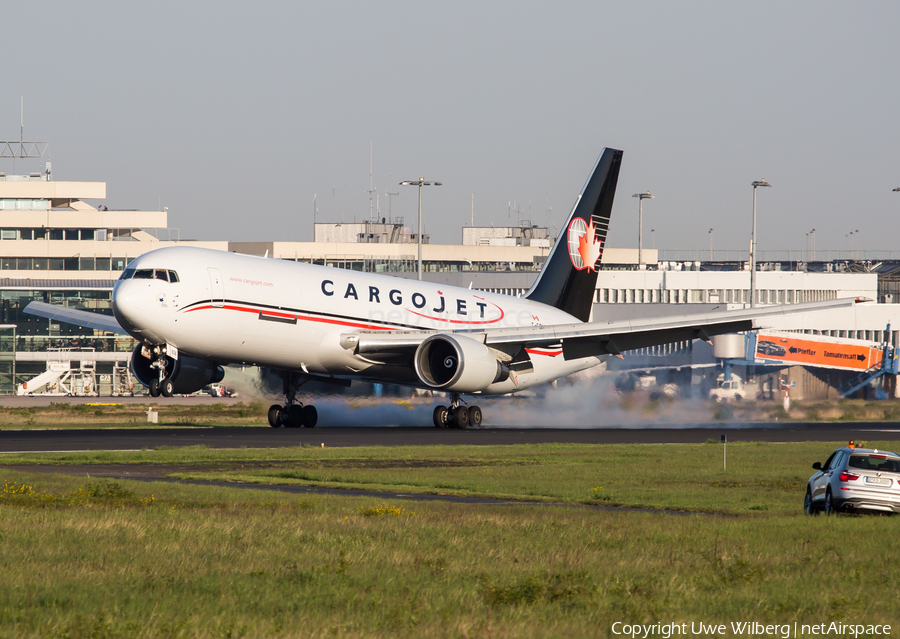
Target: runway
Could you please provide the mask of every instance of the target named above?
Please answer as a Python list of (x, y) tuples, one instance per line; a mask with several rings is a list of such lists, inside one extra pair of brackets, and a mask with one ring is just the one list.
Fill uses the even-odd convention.
[(848, 422), (844, 423), (736, 424), (708, 425), (686, 424), (680, 427), (652, 428), (557, 429), (552, 428), (447, 430), (430, 428), (358, 428), (274, 429), (263, 427), (163, 428), (0, 431), (0, 453), (155, 449), (162, 446), (177, 447), (202, 445), (212, 448), (272, 448), (301, 446), (330, 447), (377, 446), (473, 445), (477, 446), (550, 443), (605, 444), (621, 443), (642, 444), (702, 443), (712, 439), (718, 442), (724, 433), (729, 442), (746, 441), (789, 442), (807, 441), (844, 442), (853, 439), (872, 441), (900, 441), (900, 425), (887, 422)]

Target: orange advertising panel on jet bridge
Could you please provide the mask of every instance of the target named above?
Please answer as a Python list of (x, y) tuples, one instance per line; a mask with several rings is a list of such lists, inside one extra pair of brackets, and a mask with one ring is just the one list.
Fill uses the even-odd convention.
[(793, 337), (782, 333), (759, 332), (756, 347), (755, 358), (773, 361), (784, 361), (785, 363), (830, 368), (854, 370), (865, 370), (881, 364), (883, 354), (880, 348), (869, 343), (856, 340), (841, 340), (834, 338), (827, 341), (814, 336)]

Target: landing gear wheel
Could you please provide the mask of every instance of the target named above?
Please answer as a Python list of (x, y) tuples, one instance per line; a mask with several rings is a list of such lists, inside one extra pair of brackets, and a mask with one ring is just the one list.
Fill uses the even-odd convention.
[(466, 429), (469, 424), (469, 413), (467, 408), (463, 406), (460, 406), (453, 410), (452, 415), (453, 419), (452, 420), (456, 428), (461, 429)]
[(315, 407), (311, 405), (307, 405), (302, 408), (302, 423), (305, 428), (314, 428), (317, 423), (317, 411)]
[(271, 428), (280, 428), (282, 425), (282, 407), (279, 405), (272, 405), (268, 411), (268, 422)]
[(476, 406), (472, 406), (468, 408), (468, 421), (470, 426), (477, 428), (481, 426), (483, 416), (480, 407)]
[(303, 407), (298, 405), (292, 405), (287, 408), (286, 417), (284, 418), (285, 426), (288, 428), (298, 428), (303, 426)]
[(433, 423), (436, 428), (448, 428), (448, 407), (441, 405), (435, 407), (433, 414)]
[(159, 384), (159, 380), (155, 378), (150, 380), (149, 385), (149, 393), (151, 397), (155, 398), (159, 397), (160, 393)]
[(174, 383), (170, 378), (166, 378), (159, 385), (159, 390), (161, 394), (165, 397), (172, 397), (174, 393)]

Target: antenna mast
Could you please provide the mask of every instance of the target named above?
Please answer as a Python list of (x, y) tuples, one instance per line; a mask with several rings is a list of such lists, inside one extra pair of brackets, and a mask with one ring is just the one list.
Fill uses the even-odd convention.
[(370, 140), (370, 188), (367, 192), (369, 193), (370, 197), (370, 215), (369, 220), (370, 222), (375, 221), (374, 213), (374, 209), (373, 194), (375, 190), (373, 186), (373, 144)]

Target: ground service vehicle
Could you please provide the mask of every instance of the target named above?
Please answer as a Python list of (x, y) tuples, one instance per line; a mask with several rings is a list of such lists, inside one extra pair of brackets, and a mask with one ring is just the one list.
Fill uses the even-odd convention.
[(720, 403), (724, 402), (741, 401), (747, 398), (750, 392), (743, 384), (742, 380), (737, 375), (732, 375), (731, 380), (721, 380), (716, 388), (710, 390), (709, 397)]

